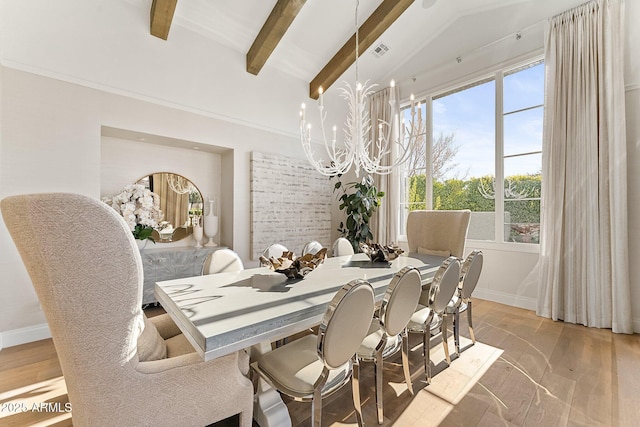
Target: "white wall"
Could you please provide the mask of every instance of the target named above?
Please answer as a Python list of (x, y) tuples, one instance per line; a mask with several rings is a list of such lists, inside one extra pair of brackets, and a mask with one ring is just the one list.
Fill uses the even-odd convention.
[[(299, 140), (282, 135), (167, 107), (8, 68), (2, 68), (2, 79), (2, 138), (0, 142), (0, 198), (13, 194), (56, 191), (75, 192), (97, 198), (101, 196), (101, 127), (106, 126), (168, 137), (228, 149), (221, 158), (221, 174), (232, 174), (232, 189), (221, 189), (221, 206), (223, 218), (233, 218), (233, 228), (220, 236), (222, 243), (233, 247), (245, 260), (249, 260), (250, 200), (250, 176), (249, 159), (251, 150), (285, 153), (290, 156), (302, 156)], [(0, 275), (3, 279), (0, 288), (0, 330), (3, 335), (3, 345), (7, 346), (21, 342), (26, 335), (32, 339), (40, 339), (48, 334), (39, 304), (23, 265), (2, 221), (0, 228)], [(141, 175), (138, 170), (131, 169), (134, 179)], [(189, 172), (175, 170), (189, 176)]]
[[(231, 203), (232, 199), (221, 201), (221, 158), (220, 154), (187, 148), (160, 145), (149, 142), (143, 142), (103, 136), (101, 140), (101, 173), (100, 197), (109, 197), (121, 192), (124, 187), (156, 172), (172, 172), (186, 177), (197, 187), (202, 194), (206, 213), (208, 213), (208, 200), (213, 198), (218, 204), (225, 203)], [(176, 242), (166, 243), (155, 243), (163, 247), (176, 246), (188, 246), (196, 244), (193, 238), (189, 237)], [(231, 226), (233, 218), (227, 217), (221, 217), (219, 222)], [(220, 242), (220, 232), (213, 241)]]

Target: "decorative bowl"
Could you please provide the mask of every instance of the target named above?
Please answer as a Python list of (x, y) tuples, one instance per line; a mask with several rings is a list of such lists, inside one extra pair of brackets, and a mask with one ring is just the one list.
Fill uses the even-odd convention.
[(307, 254), (297, 258), (293, 252), (284, 252), (280, 258), (272, 257), (268, 259), (262, 255), (260, 258), (261, 265), (267, 267), (276, 272), (283, 274), (289, 278), (296, 279), (301, 279), (316, 268), (323, 263), (326, 256), (327, 248), (323, 248), (315, 254)]
[(360, 250), (368, 256), (372, 262), (388, 262), (393, 260), (405, 252), (395, 244), (388, 245), (381, 245), (377, 243), (365, 244), (367, 243), (359, 243)]

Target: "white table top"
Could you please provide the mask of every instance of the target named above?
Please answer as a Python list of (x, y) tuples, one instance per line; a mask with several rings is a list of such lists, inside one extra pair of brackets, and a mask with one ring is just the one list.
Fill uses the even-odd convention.
[(346, 283), (359, 278), (368, 280), (374, 288), (377, 299), (381, 299), (394, 274), (407, 265), (415, 266), (420, 270), (424, 284), (429, 284), (437, 269), (445, 258), (412, 254), (400, 257), (389, 264), (371, 263), (363, 253), (350, 256), (327, 258), (323, 264), (302, 279), (290, 279), (265, 267), (248, 269), (240, 272), (223, 273), (166, 281), (156, 283), (155, 290), (157, 299), (203, 358), (209, 360), (263, 342), (270, 342), (281, 339), (319, 324), (333, 296)]

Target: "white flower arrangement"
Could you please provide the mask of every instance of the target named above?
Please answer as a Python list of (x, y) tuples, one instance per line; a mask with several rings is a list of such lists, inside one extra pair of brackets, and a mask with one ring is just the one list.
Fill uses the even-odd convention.
[(139, 184), (133, 184), (125, 187), (121, 193), (111, 198), (103, 198), (102, 201), (109, 205), (122, 215), (133, 234), (136, 239), (143, 240), (148, 239), (155, 242), (151, 235), (154, 229), (158, 228), (158, 222), (162, 220), (163, 214), (160, 208), (160, 198), (156, 193), (152, 192), (143, 185)]

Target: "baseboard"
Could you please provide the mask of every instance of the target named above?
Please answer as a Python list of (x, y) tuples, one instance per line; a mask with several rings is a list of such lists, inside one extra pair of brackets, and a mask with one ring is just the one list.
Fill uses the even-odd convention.
[(518, 295), (479, 288), (476, 288), (474, 292), (473, 296), (478, 298), (516, 307), (536, 311), (536, 298), (524, 297)]
[[(524, 297), (516, 295), (484, 289), (476, 288), (472, 296), (482, 299), (529, 310), (536, 311), (536, 306), (537, 302), (535, 298)], [(640, 319), (634, 318), (632, 321), (634, 333), (640, 333)]]
[(51, 334), (47, 324), (36, 325), (28, 327), (2, 332), (0, 334), (0, 351), (4, 348), (10, 347), (44, 339), (51, 338)]

